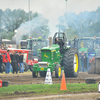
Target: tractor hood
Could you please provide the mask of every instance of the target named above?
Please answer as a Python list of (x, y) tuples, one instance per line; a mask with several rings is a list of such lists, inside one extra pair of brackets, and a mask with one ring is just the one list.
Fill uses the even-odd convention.
[(52, 50), (58, 51), (60, 49), (59, 45), (54, 44), (50, 47), (44, 47), (40, 50), (47, 50), (54, 51)]
[(43, 47), (41, 50), (41, 57), (43, 62), (54, 62), (59, 59), (60, 55), (59, 49), (60, 49), (59, 45), (53, 45), (50, 47)]

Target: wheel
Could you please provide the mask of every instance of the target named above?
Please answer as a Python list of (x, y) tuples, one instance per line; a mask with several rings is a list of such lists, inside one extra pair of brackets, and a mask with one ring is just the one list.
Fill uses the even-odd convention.
[(62, 76), (61, 65), (59, 64), (57, 64), (55, 68), (55, 77), (57, 78), (61, 78)]
[(66, 49), (63, 59), (62, 63), (63, 61), (64, 72), (66, 77), (77, 77), (78, 73), (79, 65), (79, 58), (77, 49), (73, 48), (71, 48), (67, 50)]
[(45, 77), (46, 75), (46, 71), (41, 71), (39, 72), (41, 77)]
[(6, 69), (6, 65), (3, 63), (2, 62), (3, 71), (7, 70)]
[(37, 77), (38, 75), (38, 71), (37, 73), (33, 71), (32, 70), (32, 75), (33, 77)]
[(28, 64), (24, 62), (23, 64), (24, 68), (24, 71), (27, 71), (29, 68)]
[(4, 65), (3, 63), (2, 63), (0, 72), (3, 73)]
[(38, 61), (41, 61), (41, 52), (40, 50), (38, 57)]
[(30, 72), (31, 71), (33, 71), (33, 65), (29, 65)]

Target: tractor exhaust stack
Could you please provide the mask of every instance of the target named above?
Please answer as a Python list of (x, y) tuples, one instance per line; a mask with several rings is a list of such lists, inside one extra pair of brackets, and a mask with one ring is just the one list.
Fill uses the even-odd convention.
[(51, 48), (52, 44), (52, 37), (49, 37), (49, 45)]

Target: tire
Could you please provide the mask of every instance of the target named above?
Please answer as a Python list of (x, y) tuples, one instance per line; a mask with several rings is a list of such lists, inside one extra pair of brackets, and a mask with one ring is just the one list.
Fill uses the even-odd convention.
[(33, 77), (37, 77), (38, 76), (38, 72), (37, 74), (36, 72), (32, 71), (32, 75)]
[(24, 71), (28, 71), (29, 67), (27, 63), (24, 62), (23, 65), (24, 63), (23, 67), (24, 65)]
[(41, 58), (41, 52), (40, 50), (38, 57), (38, 61), (42, 61)]
[(4, 71), (6, 70), (6, 66), (3, 62), (2, 64), (3, 68), (3, 72)]
[(63, 61), (64, 72), (66, 77), (77, 77), (79, 68), (79, 57), (77, 49), (73, 48), (71, 48), (67, 50), (66, 49), (63, 59), (62, 63)]
[(88, 84), (95, 84), (96, 83), (96, 79), (85, 79), (85, 83)]
[(31, 71), (33, 71), (33, 65), (29, 65), (30, 72)]
[(46, 71), (41, 71), (39, 72), (41, 77), (45, 77), (46, 75)]
[(61, 65), (59, 64), (57, 64), (55, 68), (55, 77), (57, 78), (61, 78), (62, 76)]
[(2, 63), (0, 72), (3, 73), (4, 65), (3, 63)]

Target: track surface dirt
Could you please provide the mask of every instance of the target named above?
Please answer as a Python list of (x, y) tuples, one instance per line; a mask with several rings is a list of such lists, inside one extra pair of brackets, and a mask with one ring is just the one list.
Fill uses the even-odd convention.
[[(40, 76), (39, 74), (37, 78), (33, 78), (32, 76), (32, 72), (23, 72), (25, 73), (11, 74), (13, 73), (7, 74), (3, 73), (2, 75), (0, 72), (0, 76), (3, 81), (9, 81), (10, 86), (11, 85), (15, 85), (15, 84), (19, 85), (24, 84), (43, 84), (45, 80), (45, 77), (40, 77)], [(97, 83), (98, 82), (100, 81), (100, 75), (98, 74), (89, 74), (86, 72), (79, 72), (78, 77), (76, 78), (66, 78), (66, 83), (85, 83), (85, 79), (91, 78), (93, 79), (97, 79)], [(75, 95), (77, 96), (73, 95), (68, 97), (63, 96), (61, 97), (56, 97), (48, 98), (48, 99), (49, 100), (67, 100), (65, 99), (70, 100), (100, 100), (99, 98), (100, 94), (92, 94), (92, 96), (88, 95), (87, 94), (87, 98), (84, 94), (84, 96), (80, 95), (81, 96)], [(48, 95), (36, 95), (38, 96), (32, 95), (30, 96), (30, 92), (28, 95), (28, 93), (24, 93), (20, 94), (21, 93), (16, 93), (13, 95), (8, 95), (10, 96), (0, 98), (0, 100), (12, 100), (18, 98), (21, 100), (26, 100), (21, 98), (33, 97), (32, 96), (37, 97), (46, 96)], [(54, 74), (53, 72), (52, 77), (53, 84), (58, 84), (56, 83), (60, 84), (61, 82), (61, 78), (59, 79), (60, 78), (55, 78), (55, 72)], [(47, 99), (38, 99), (36, 98), (36, 100), (47, 100)], [(29, 100), (35, 100), (35, 99), (26, 99)]]
[[(9, 81), (9, 84), (11, 85), (18, 84), (16, 85), (25, 84), (40, 84), (44, 83), (45, 79), (45, 77), (40, 77), (39, 74), (37, 78), (33, 78), (32, 76), (32, 72), (25, 72), (26, 73), (11, 74), (13, 73), (7, 74), (3, 73), (2, 75), (0, 72), (0, 77), (1, 77), (3, 81)], [(97, 82), (100, 81), (100, 74), (89, 74), (86, 72), (79, 72), (78, 77), (76, 78), (66, 78), (66, 83), (85, 83), (85, 79), (91, 78), (96, 79), (97, 79)], [(61, 78), (55, 78), (55, 74), (53, 72), (52, 78), (53, 84), (61, 83)]]

